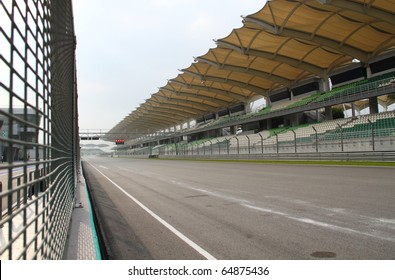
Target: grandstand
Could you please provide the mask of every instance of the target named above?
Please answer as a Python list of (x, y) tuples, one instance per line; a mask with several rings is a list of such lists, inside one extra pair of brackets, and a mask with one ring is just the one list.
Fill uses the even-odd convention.
[[(141, 148), (131, 145), (132, 149), (127, 153), (135, 155), (148, 155), (153, 153), (159, 155), (174, 155), (181, 154), (200, 155), (217, 154), (248, 153), (279, 152), (283, 151), (292, 152), (313, 152), (318, 150), (323, 151), (368, 151), (373, 149), (372, 137), (378, 138), (381, 144), (377, 149), (386, 150), (393, 150), (395, 131), (395, 111), (364, 115), (355, 117), (317, 122), (313, 124), (301, 124), (294, 126), (281, 127), (263, 130), (258, 133), (250, 133), (248, 137), (242, 136), (232, 137), (232, 135), (212, 138), (205, 138), (189, 142), (178, 142), (178, 146), (174, 143), (170, 144), (151, 145)], [(395, 80), (395, 71), (372, 78), (339, 87), (327, 92), (319, 92), (294, 101), (266, 107), (259, 112), (247, 114), (223, 117), (188, 129), (184, 133), (196, 133), (202, 130), (206, 131), (213, 127), (222, 128), (255, 120), (269, 119), (270, 115), (281, 113), (285, 116), (288, 110), (299, 110), (303, 112), (320, 103), (330, 101), (336, 104), (342, 99), (360, 95), (368, 91), (373, 91), (386, 87), (394, 88)], [(147, 139), (140, 139), (139, 145), (147, 144)], [(171, 137), (179, 137), (176, 132)], [(320, 141), (319, 147), (313, 143)], [(177, 152), (177, 146), (182, 147)], [(342, 140), (347, 142), (341, 145)], [(388, 137), (384, 139), (379, 137)]]
[(389, 151), (393, 150), (395, 142), (395, 111), (365, 115), (361, 116), (327, 121), (311, 124), (305, 124), (293, 127), (276, 128), (267, 130), (257, 133), (235, 136), (231, 135), (214, 138), (203, 139), (190, 142), (182, 142), (170, 144), (162, 144), (152, 147), (135, 148), (128, 150), (128, 155), (142, 155), (144, 156), (152, 154), (160, 156), (175, 156), (173, 155), (192, 156), (242, 154), (289, 153), (304, 152), (336, 152), (345, 151), (349, 152), (356, 151)]
[[(376, 1), (367, 7), (363, 1), (354, 0), (343, 6), (339, 1), (289, 1), (271, 0), (257, 13), (243, 17), (243, 27), (234, 30), (225, 38), (216, 40), (217, 47), (209, 50), (205, 55), (196, 58), (192, 64), (169, 82), (143, 104), (113, 128), (104, 138), (110, 140), (122, 138), (127, 140), (125, 147), (118, 147), (117, 153), (139, 156), (190, 156), (246, 154), (341, 152), (360, 151), (394, 151), (395, 49), (395, 32), (394, 11), (382, 1)], [(265, 107), (258, 111), (251, 110), (251, 103), (264, 98)], [(351, 111), (351, 116), (334, 116), (333, 107)], [(337, 34), (330, 31), (336, 26)]]

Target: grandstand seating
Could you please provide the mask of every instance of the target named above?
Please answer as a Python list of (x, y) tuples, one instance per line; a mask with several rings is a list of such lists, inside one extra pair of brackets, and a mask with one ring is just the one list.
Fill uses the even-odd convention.
[(298, 100), (295, 102), (294, 102), (287, 107), (287, 109), (294, 108), (307, 105), (312, 102), (316, 99), (321, 95), (321, 92), (318, 92), (302, 99)]
[(328, 92), (324, 92), (320, 94), (317, 98), (312, 101), (315, 103), (322, 102), (330, 99), (334, 99), (353, 94), (375, 89), (380, 87), (381, 85), (393, 82), (395, 79), (395, 72), (388, 73), (377, 76), (367, 79), (352, 83), (339, 87), (335, 88)]
[(254, 134), (234, 136), (226, 136), (215, 138), (210, 138), (202, 139), (188, 143), (182, 142), (177, 144), (159, 145), (152, 148), (148, 147), (133, 149), (132, 154), (139, 155), (151, 153), (154, 154), (175, 154), (177, 150), (179, 154), (204, 154), (208, 155), (212, 153), (217, 154), (219, 153), (226, 154), (230, 148), (230, 153), (236, 153), (236, 148), (240, 154), (253, 153), (261, 153), (263, 147), (270, 152), (275, 152), (278, 139), (279, 145), (284, 146), (288, 145), (293, 147), (295, 143), (295, 135), (297, 145), (303, 148), (303, 145), (313, 145), (317, 139), (321, 144), (335, 142), (338, 146), (341, 138), (345, 141), (355, 139), (370, 139), (372, 136), (372, 124), (374, 131), (374, 137), (389, 137), (392, 139), (395, 135), (395, 111), (390, 111), (381, 113), (343, 119), (339, 119), (310, 124), (306, 124), (293, 127), (286, 127), (267, 130)]
[(376, 89), (391, 83), (395, 83), (395, 71), (363, 80), (342, 86), (333, 88), (331, 91), (325, 92), (319, 92), (306, 97), (289, 100), (285, 101), (266, 107), (260, 111), (244, 115), (229, 116), (225, 116), (199, 127), (199, 128), (217, 125), (225, 125), (234, 121), (247, 121), (253, 117), (260, 116), (273, 112), (305, 106), (312, 103), (318, 103), (328, 101), (328, 100), (340, 98), (347, 95), (356, 94), (369, 90)]
[[(223, 152), (229, 147), (233, 149), (238, 146), (242, 152), (246, 152), (245, 147), (248, 147), (248, 142), (253, 151), (251, 152), (257, 152), (262, 148), (262, 139), (265, 147), (276, 144), (277, 140), (283, 145), (295, 143), (295, 134), (297, 144), (310, 143), (315, 142), (317, 138), (320, 143), (337, 141), (341, 138), (344, 140), (371, 137), (372, 124), (376, 137), (395, 136), (395, 111), (381, 113), (344, 119), (339, 119), (306, 125), (306, 124), (295, 127), (282, 127), (263, 131), (258, 134), (239, 135), (236, 140), (235, 136), (227, 136), (214, 139), (204, 139), (188, 143), (182, 143), (167, 145), (159, 145), (153, 148), (147, 147), (134, 149), (132, 153), (141, 154), (150, 152), (155, 153), (180, 150), (195, 150), (195, 152), (205, 152), (211, 149), (219, 152)], [(314, 103), (324, 102), (333, 99), (340, 99), (344, 96), (357, 94), (368, 90), (372, 90), (395, 83), (395, 71), (335, 88), (328, 92), (320, 92), (307, 96), (296, 97), (295, 99), (277, 103), (268, 106), (257, 112), (244, 115), (239, 115), (224, 116), (216, 120), (211, 120), (206, 123), (202, 123), (194, 127), (183, 131), (192, 131), (203, 128), (209, 129), (212, 126), (220, 126), (224, 127), (229, 126), (236, 122), (246, 122), (250, 119), (267, 114), (278, 111), (301, 107)], [(138, 145), (138, 139), (127, 145), (133, 145), (135, 141)]]

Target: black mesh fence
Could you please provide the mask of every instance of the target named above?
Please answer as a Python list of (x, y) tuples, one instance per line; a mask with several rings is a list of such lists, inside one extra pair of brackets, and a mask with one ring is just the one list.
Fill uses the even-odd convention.
[(36, 0), (32, 1), (0, 0), (0, 151), (2, 161), (0, 165), (1, 231), (3, 239), (0, 245), (0, 259), (61, 259), (64, 253), (69, 225), (74, 202), (79, 159), (76, 69), (75, 68), (75, 49), (76, 43), (74, 30), (72, 5), (71, 0)]

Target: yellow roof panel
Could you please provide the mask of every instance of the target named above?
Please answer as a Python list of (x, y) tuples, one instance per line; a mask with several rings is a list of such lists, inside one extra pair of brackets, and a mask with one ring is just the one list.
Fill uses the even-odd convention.
[(268, 96), (273, 89), (292, 87), (304, 79), (315, 77), (326, 78), (339, 68), (352, 62), (355, 57), (365, 65), (379, 55), (395, 48), (395, 0), (377, 0), (373, 1), (357, 0), (297, 0), (293, 1), (283, 0), (271, 0), (261, 10), (245, 17), (243, 27), (232, 31), (228, 36), (217, 41), (218, 47), (210, 50), (189, 67), (154, 94), (113, 128), (110, 132), (149, 131), (166, 128), (203, 115), (209, 112), (214, 112), (238, 103), (245, 103), (261, 95)]

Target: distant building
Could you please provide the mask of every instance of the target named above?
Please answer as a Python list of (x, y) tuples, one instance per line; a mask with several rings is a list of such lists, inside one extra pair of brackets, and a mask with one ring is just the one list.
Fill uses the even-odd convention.
[[(1, 108), (0, 114), (0, 136), (3, 138), (9, 138), (21, 141), (24, 143), (13, 143), (11, 153), (9, 153), (9, 144), (4, 141), (0, 141), (0, 152), (3, 160), (7, 161), (10, 154), (13, 161), (24, 160), (28, 160), (31, 156), (35, 156), (35, 152), (37, 148), (36, 144), (38, 143), (38, 134), (39, 132), (37, 128), (40, 124), (41, 117), (33, 108), (27, 108), (25, 113), (25, 108), (14, 108), (12, 114), (14, 119), (12, 119), (1, 113), (1, 111), (8, 112), (9, 108)], [(9, 135), (10, 131), (10, 121), (12, 121), (12, 135)], [(27, 123), (18, 120), (18, 119), (26, 121)]]

